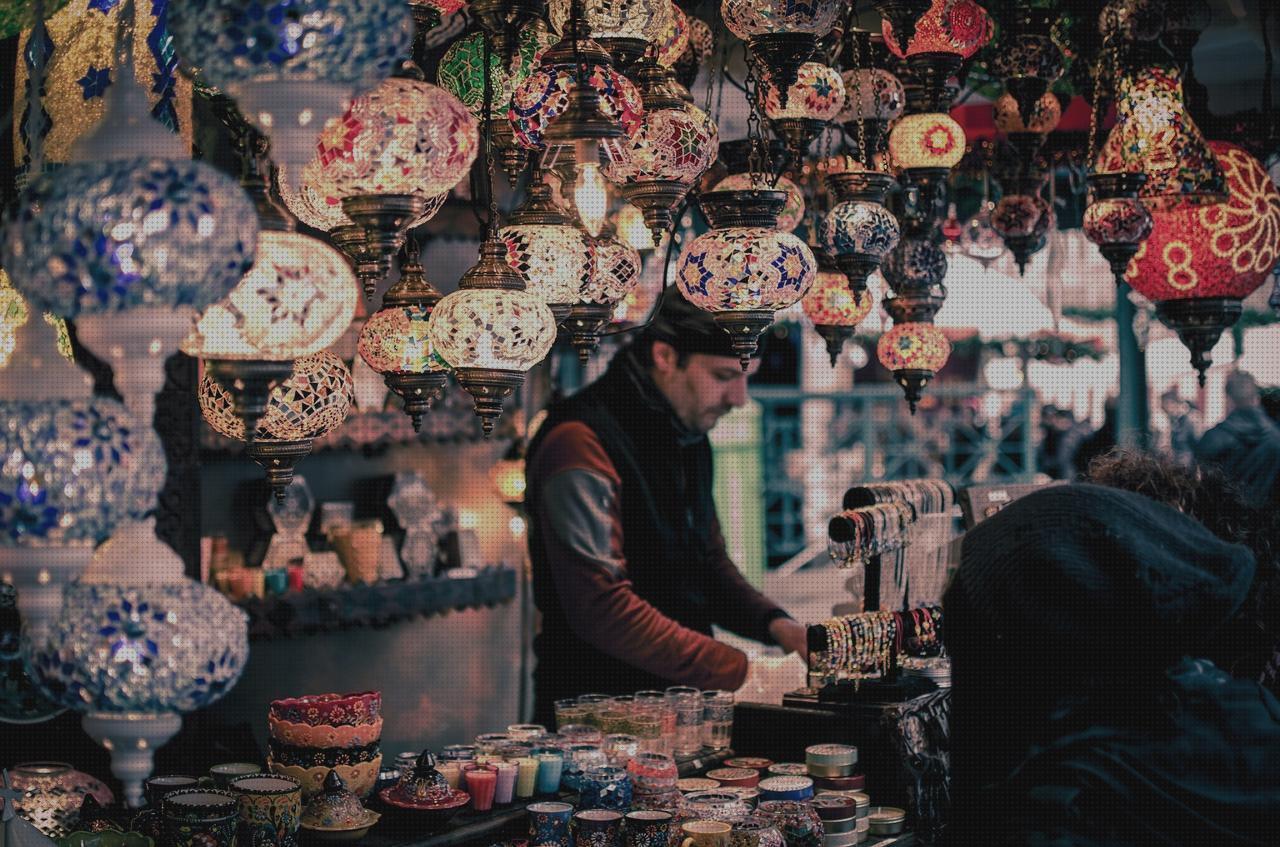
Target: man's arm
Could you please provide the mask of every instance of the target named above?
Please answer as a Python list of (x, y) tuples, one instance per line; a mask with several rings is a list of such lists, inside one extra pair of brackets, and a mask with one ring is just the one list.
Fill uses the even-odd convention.
[(744, 653), (669, 618), (634, 592), (622, 551), (621, 513), (618, 499), (619, 477), (595, 433), (582, 423), (563, 423), (547, 434), (530, 467), (531, 492), (537, 500), (536, 518), (557, 593), (569, 625), (577, 636), (608, 655), (679, 684), (734, 690), (743, 684), (748, 666)]

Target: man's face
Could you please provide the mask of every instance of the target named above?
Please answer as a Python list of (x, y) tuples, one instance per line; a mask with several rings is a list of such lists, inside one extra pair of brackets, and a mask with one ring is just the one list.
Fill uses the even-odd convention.
[(678, 356), (674, 348), (664, 342), (656, 341), (653, 348), (654, 367), (653, 376), (655, 383), (667, 398), (680, 420), (693, 431), (708, 433), (724, 414), (747, 403), (747, 379), (760, 368), (760, 360), (753, 360), (745, 373), (741, 368), (739, 360), (733, 357), (694, 353), (689, 355), (683, 365), (677, 364)]

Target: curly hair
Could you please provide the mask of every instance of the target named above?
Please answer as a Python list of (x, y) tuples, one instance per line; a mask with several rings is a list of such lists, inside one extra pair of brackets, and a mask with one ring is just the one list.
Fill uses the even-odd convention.
[(1219, 663), (1237, 675), (1260, 679), (1274, 688), (1280, 684), (1275, 675), (1277, 661), (1280, 657), (1280, 515), (1275, 510), (1256, 508), (1243, 499), (1230, 479), (1217, 466), (1185, 467), (1168, 458), (1136, 450), (1117, 448), (1092, 460), (1082, 481), (1139, 493), (1170, 506), (1194, 518), (1221, 539), (1246, 546), (1254, 552), (1258, 568), (1248, 597), (1235, 619), (1219, 639)]

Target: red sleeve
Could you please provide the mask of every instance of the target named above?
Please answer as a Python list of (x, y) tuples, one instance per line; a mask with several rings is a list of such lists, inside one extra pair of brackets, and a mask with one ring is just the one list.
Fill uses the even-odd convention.
[(787, 616), (784, 610), (750, 584), (729, 556), (717, 515), (711, 529), (709, 564), (713, 574), (713, 604), (716, 611), (716, 623), (739, 635), (769, 644), (774, 643), (768, 629), (769, 624), (775, 619)]
[(734, 690), (743, 684), (747, 671), (747, 657), (740, 651), (673, 620), (635, 593), (626, 569), (618, 492), (622, 482), (596, 434), (581, 422), (561, 423), (548, 433), (529, 467), (530, 492), (536, 503), (534, 514), (561, 605), (573, 633), (607, 654), (678, 684)]

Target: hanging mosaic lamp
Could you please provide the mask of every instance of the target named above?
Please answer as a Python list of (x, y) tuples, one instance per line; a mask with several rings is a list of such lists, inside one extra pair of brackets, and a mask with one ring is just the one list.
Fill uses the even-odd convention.
[(877, 345), (877, 356), (882, 365), (891, 372), (903, 390), (913, 416), (922, 397), (923, 390), (948, 361), (951, 350), (950, 342), (942, 331), (931, 323), (921, 322), (895, 322), (894, 326), (881, 337)]
[(811, 0), (799, 3), (788, 0), (721, 0), (721, 16), (728, 29), (746, 43), (761, 65), (770, 69), (780, 90), (788, 93), (797, 80), (801, 66), (816, 56), (819, 39), (832, 30), (842, 9), (840, 0)]
[(491, 37), (494, 52), (509, 62), (517, 48), (517, 35), (527, 25), (545, 17), (546, 0), (471, 0), (466, 5), (471, 16)]
[(448, 382), (449, 367), (433, 348), (428, 330), (430, 315), (443, 296), (426, 280), (420, 260), (417, 241), (411, 235), (406, 241), (401, 260), (400, 279), (383, 295), (382, 308), (366, 321), (358, 341), (358, 353), (374, 371), (382, 375), (388, 388), (403, 399), (405, 411), (411, 418), (415, 432), (421, 431), (422, 417), (441, 396)]
[(589, 37), (597, 42), (612, 56), (615, 65), (624, 75), (642, 57), (650, 44), (659, 45), (665, 40), (672, 18), (672, 0), (549, 0), (549, 18), (552, 28), (562, 35), (567, 35), (568, 23), (576, 5), (581, 7), (581, 14), (587, 25)]
[[(686, 14), (674, 0), (668, 0), (670, 11), (669, 23), (662, 37), (657, 43), (657, 61), (664, 67), (674, 71), (683, 58), (690, 50), (690, 41), (693, 18)], [(700, 22), (705, 29), (705, 23)]]
[(672, 68), (680, 84), (687, 90), (693, 87), (697, 79), (698, 73), (702, 66), (710, 61), (712, 55), (716, 48), (716, 37), (708, 24), (699, 18), (687, 14), (686, 18), (688, 29), (688, 43), (683, 52), (673, 58), (660, 51), (659, 56), (660, 63)]
[(581, 292), (579, 302), (575, 303), (562, 324), (579, 356), (580, 361), (585, 364), (598, 347), (605, 327), (612, 321), (616, 306), (627, 298), (639, 283), (642, 269), (641, 259), (638, 251), (618, 239), (614, 227), (606, 226), (599, 236), (592, 240), (592, 267), (588, 283)]
[[(332, 353), (321, 352), (298, 358), (291, 374), (271, 391), (266, 413), (257, 425), (257, 433), (247, 447), (248, 455), (266, 471), (267, 479), (278, 502), (282, 502), (286, 490), (292, 481), (296, 464), (310, 453), (313, 441), (340, 426), (347, 417), (354, 395), (351, 373), (342, 361)], [(200, 382), (198, 398), (203, 418), (214, 430), (228, 438), (245, 442), (245, 423), (235, 413), (235, 398), (206, 371)]]
[(1020, 114), (1032, 115), (1053, 84), (1062, 76), (1065, 66), (1065, 56), (1061, 48), (1051, 37), (1051, 28), (1055, 20), (1044, 10), (1022, 9), (1011, 26), (1002, 33), (1000, 45), (992, 60), (990, 71), (1003, 80), (1006, 94), (1012, 96)]
[(1155, 303), (1158, 318), (1178, 334), (1189, 351), (1202, 385), (1211, 362), (1208, 355), (1224, 330), (1235, 324), (1242, 312), (1241, 302), (1264, 283), (1280, 258), (1280, 192), (1257, 160), (1236, 144), (1212, 140), (1208, 145), (1226, 177), (1227, 202), (1207, 205), (1188, 203), (1172, 208), (1152, 208), (1152, 232), (1135, 254), (1123, 277), (1135, 290)]
[[(922, 4), (919, 0), (877, 0), (876, 7), (882, 14), (882, 31), (886, 45), (894, 56), (905, 60), (913, 75), (920, 84), (936, 93), (941, 91), (949, 78), (955, 75), (964, 60), (970, 58), (989, 41), (994, 32), (994, 22), (985, 9), (974, 0), (933, 0), (922, 14), (918, 10)], [(914, 31), (908, 32), (905, 26), (915, 17)]]
[(479, 261), (462, 276), (458, 290), (447, 295), (437, 304), (429, 319), (430, 339), (435, 350), (453, 369), (459, 384), (472, 395), (486, 437), (491, 434), (502, 411), (503, 401), (523, 383), (526, 372), (546, 356), (555, 340), (557, 320), (545, 302), (525, 289), (524, 282), (506, 261), (507, 247), (494, 233), (481, 244)]
[(673, 214), (693, 185), (713, 163), (718, 150), (718, 127), (705, 112), (683, 100), (676, 91), (669, 72), (653, 60), (645, 59), (635, 69), (646, 111), (639, 130), (618, 142), (613, 147), (616, 156), (604, 168), (605, 177), (619, 186), (624, 197), (642, 211), (656, 244), (674, 225)]
[(591, 278), (593, 261), (591, 240), (583, 230), (573, 224), (571, 219), (555, 200), (551, 187), (542, 177), (542, 171), (535, 169), (528, 188), (525, 202), (510, 217), (507, 225), (500, 228), (499, 237), (504, 244), (507, 263), (522, 278), (524, 291), (546, 303), (558, 323), (565, 319)]
[(890, 164), (899, 172), (902, 184), (918, 191), (917, 206), (923, 213), (920, 223), (927, 229), (934, 226), (938, 216), (934, 213), (942, 206), (951, 169), (962, 160), (966, 147), (966, 140), (963, 128), (944, 111), (908, 113), (895, 122), (890, 132), (888, 146)]
[(1098, 21), (1098, 31), (1104, 40), (1109, 39), (1118, 42), (1149, 42), (1159, 38), (1163, 30), (1167, 0), (1109, 0), (1100, 11)]
[(1090, 173), (1088, 180), (1090, 193), (1082, 224), (1086, 237), (1099, 247), (1099, 251), (1109, 263), (1118, 283), (1122, 283), (1130, 261), (1152, 232), (1153, 218), (1139, 197), (1140, 190), (1146, 178), (1143, 173)]
[(169, 20), (176, 48), (185, 65), (198, 70), (201, 79), (233, 97), (246, 117), (271, 139), (276, 160), (294, 172), (313, 157), (317, 135), (330, 119), (340, 115), (355, 92), (370, 89), (391, 73), (410, 48), (413, 26), (404, 0), (268, 0), (259, 3), (242, 0), (189, 0), (170, 5)]
[(743, 172), (730, 174), (714, 186), (713, 191), (737, 191), (770, 190), (783, 192), (785, 196), (783, 209), (778, 215), (776, 228), (783, 232), (792, 232), (800, 226), (804, 219), (806, 206), (803, 192), (795, 182), (785, 175), (777, 178), (776, 182), (771, 183), (761, 175)]
[[(889, 71), (876, 67), (862, 67), (844, 71), (842, 76), (847, 102), (837, 118), (854, 140), (865, 144), (868, 150), (857, 150), (858, 157), (869, 162), (882, 147), (883, 140), (891, 123), (903, 114), (907, 95), (901, 81)], [(867, 39), (867, 47), (860, 52), (865, 56), (870, 50), (870, 39)]]
[(1011, 135), (1020, 133), (1047, 134), (1056, 128), (1062, 116), (1062, 108), (1058, 97), (1048, 91), (1035, 102), (1030, 112), (1030, 120), (1024, 120), (1022, 109), (1012, 94), (1005, 92), (998, 97), (993, 104), (993, 116), (996, 130)]
[(784, 192), (772, 190), (748, 190), (744, 191), (714, 191), (701, 195), (699, 202), (712, 228), (686, 245), (677, 263), (676, 283), (686, 300), (711, 314), (730, 335), (733, 350), (738, 353), (744, 372), (757, 348), (758, 338), (774, 321), (774, 313), (799, 301), (810, 287), (817, 273), (816, 261), (808, 246), (797, 236), (777, 230), (777, 217), (786, 201)]
[(762, 82), (762, 98), (764, 113), (777, 135), (785, 140), (795, 163), (802, 162), (812, 142), (845, 108), (846, 92), (840, 73), (833, 68), (817, 62), (804, 62), (797, 71), (796, 81), (784, 92), (777, 86), (775, 73), (766, 73)]
[(835, 205), (822, 222), (821, 239), (823, 248), (846, 276), (849, 289), (859, 296), (867, 290), (867, 279), (899, 241), (900, 231), (897, 220), (884, 206), (885, 194), (894, 184), (893, 178), (880, 172), (860, 170), (847, 170), (827, 175), (826, 184)]
[(1139, 196), (1151, 211), (1165, 210), (1188, 203), (1213, 204), (1226, 200), (1226, 180), (1221, 167), (1185, 107), (1180, 74), (1174, 67), (1152, 64), (1124, 74), (1118, 83), (1116, 103), (1116, 120), (1094, 165), (1095, 172), (1140, 172), (1147, 177)]
[(874, 304), (874, 299), (869, 291), (865, 290), (859, 292), (850, 290), (847, 278), (827, 252), (814, 249), (818, 264), (818, 271), (813, 285), (801, 300), (801, 306), (806, 316), (813, 322), (814, 328), (825, 341), (833, 368), (846, 342), (854, 336), (857, 326), (870, 312)]
[(1025, 273), (1025, 268), (1030, 256), (1042, 249), (1046, 242), (1047, 233), (1053, 221), (1053, 213), (1048, 204), (1039, 193), (1043, 180), (1038, 176), (1006, 180), (1007, 193), (1002, 196), (991, 216), (991, 225), (1014, 255), (1020, 273)]

